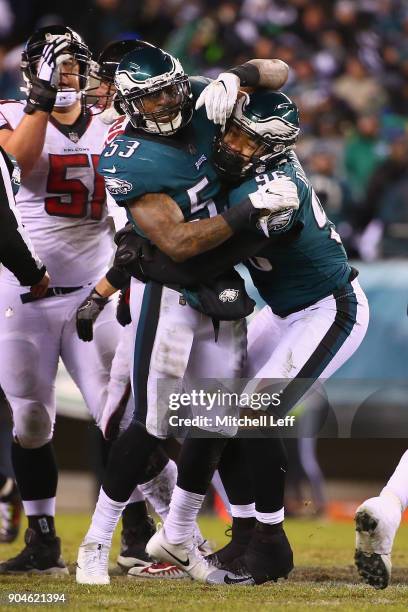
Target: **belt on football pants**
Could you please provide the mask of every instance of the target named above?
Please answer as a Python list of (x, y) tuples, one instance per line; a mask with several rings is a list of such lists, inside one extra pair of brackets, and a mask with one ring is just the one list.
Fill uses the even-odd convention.
[(55, 287), (47, 289), (46, 293), (41, 297), (37, 297), (33, 296), (30, 292), (26, 293), (20, 295), (20, 298), (23, 304), (29, 303), (35, 301), (42, 299), (64, 295), (69, 294), (75, 291), (79, 290), (83, 288), (83, 286), (79, 286), (77, 287)]

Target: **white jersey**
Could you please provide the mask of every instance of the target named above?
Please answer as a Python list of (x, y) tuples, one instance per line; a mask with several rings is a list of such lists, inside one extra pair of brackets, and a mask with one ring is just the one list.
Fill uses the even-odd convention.
[[(112, 257), (112, 233), (108, 222), (104, 181), (103, 177), (96, 172), (99, 156), (103, 149), (106, 133), (106, 125), (96, 116), (89, 114), (73, 126), (61, 126), (51, 117), (48, 123), (44, 147), (40, 157), (27, 177), (23, 178), (20, 189), (16, 197), (17, 207), (37, 254), (45, 264), (52, 280), (51, 286), (66, 287), (93, 284), (106, 272)], [(0, 104), (0, 126), (15, 130), (24, 115), (24, 102), (6, 101)], [(10, 272), (4, 271), (1, 278), (16, 285), (17, 280)]]

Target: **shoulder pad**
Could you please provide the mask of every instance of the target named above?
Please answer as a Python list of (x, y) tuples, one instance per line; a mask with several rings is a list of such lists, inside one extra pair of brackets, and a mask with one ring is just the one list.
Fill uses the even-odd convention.
[(206, 78), (208, 77), (198, 76), (192, 76), (194, 77), (190, 77), (189, 82), (190, 81), (191, 88), (194, 98), (198, 98), (201, 93), (207, 85), (211, 83), (212, 79)]

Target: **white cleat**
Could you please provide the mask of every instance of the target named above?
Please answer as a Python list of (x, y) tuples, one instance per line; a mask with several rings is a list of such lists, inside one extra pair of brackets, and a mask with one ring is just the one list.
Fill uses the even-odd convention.
[(358, 507), (355, 515), (356, 531), (356, 539), (355, 562), (358, 572), (365, 582), (378, 589), (385, 589), (390, 582), (392, 565), (391, 560), (391, 555), (394, 538), (401, 520), (402, 509), (399, 499), (391, 493), (385, 492), (381, 496), (368, 499)]
[(192, 539), (186, 541), (180, 544), (171, 544), (167, 539), (163, 528), (155, 533), (146, 545), (146, 551), (151, 557), (160, 561), (174, 564), (188, 574), (192, 579), (209, 584), (253, 584), (253, 578), (246, 576), (237, 576), (224, 570), (220, 570), (206, 561), (199, 551), (196, 545)]
[(135, 566), (130, 569), (127, 574), (128, 578), (138, 578), (174, 580), (175, 579), (184, 579), (189, 577), (188, 574), (175, 565), (168, 563), (151, 563), (144, 566)]
[(76, 583), (83, 584), (106, 585), (110, 584), (110, 580), (108, 572), (109, 554), (110, 548), (105, 545), (92, 542), (88, 543), (82, 543), (79, 548), (77, 561), (76, 578)]

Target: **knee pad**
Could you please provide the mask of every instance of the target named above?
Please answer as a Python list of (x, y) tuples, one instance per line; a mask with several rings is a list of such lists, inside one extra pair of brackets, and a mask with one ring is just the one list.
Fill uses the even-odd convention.
[(21, 447), (28, 449), (38, 448), (45, 445), (52, 439), (53, 431), (53, 424), (45, 406), (37, 402), (25, 402), (13, 409), (14, 433)]
[(2, 353), (8, 357), (6, 359), (2, 359), (0, 365), (1, 369), (0, 382), (7, 396), (21, 398), (30, 397), (38, 383), (38, 372), (36, 366), (38, 359), (39, 351), (37, 347), (34, 343), (22, 338), (9, 338), (2, 340)]

